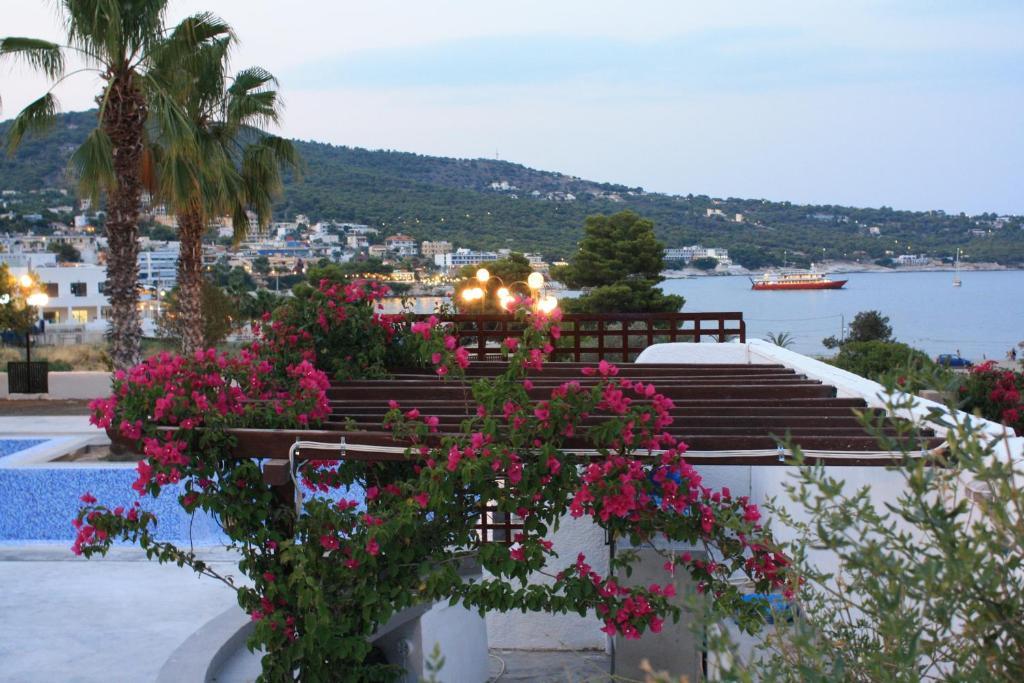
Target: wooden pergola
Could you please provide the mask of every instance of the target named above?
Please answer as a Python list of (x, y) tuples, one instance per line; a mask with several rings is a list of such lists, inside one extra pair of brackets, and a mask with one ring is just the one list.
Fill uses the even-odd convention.
[[(618, 377), (653, 384), (676, 405), (671, 412), (676, 422), (666, 430), (689, 445), (686, 458), (694, 465), (786, 466), (794, 463), (793, 455), (781, 446), (787, 441), (801, 448), (806, 464), (824, 463), (833, 466), (888, 466), (903, 458), (865, 430), (857, 414), (867, 414), (885, 437), (896, 439), (911, 452), (926, 454), (942, 445), (943, 439), (927, 428), (907, 436), (893, 417), (857, 398), (838, 398), (837, 389), (779, 364), (660, 363), (629, 364), (644, 346), (639, 344), (671, 340), (702, 341), (706, 329), (716, 341), (746, 338), (741, 313), (691, 314), (567, 317), (563, 324), (569, 342), (554, 353), (573, 360), (550, 362), (532, 377), (531, 399), (548, 399), (553, 388), (571, 378), (586, 386), (599, 381), (581, 372), (601, 358), (620, 363)], [(294, 500), (294, 466), (308, 460), (406, 461), (405, 446), (381, 427), (390, 399), (440, 419), (434, 441), (459, 432), (459, 424), (474, 411), (469, 384), (474, 379), (496, 375), (506, 369), (497, 344), (518, 332), (507, 316), (457, 316), (447, 320), (474, 356), (464, 381), (441, 381), (430, 369), (398, 371), (386, 379), (346, 381), (329, 387), (331, 415), (320, 429), (234, 429), (234, 459), (265, 459), (264, 476), (283, 502)], [(509, 540), (515, 523), (484, 514), (480, 527), (486, 539), (490, 530), (501, 529), (500, 540)], [(293, 447), (298, 441), (340, 445), (336, 453)], [(586, 438), (567, 439), (564, 448), (587, 450)], [(583, 427), (600, 423), (601, 414), (587, 417)]]

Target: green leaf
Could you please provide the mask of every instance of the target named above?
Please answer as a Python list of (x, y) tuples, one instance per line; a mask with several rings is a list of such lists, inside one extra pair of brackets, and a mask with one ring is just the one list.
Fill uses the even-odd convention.
[(7, 143), (8, 154), (12, 154), (20, 144), (25, 135), (31, 132), (41, 132), (53, 126), (58, 107), (56, 99), (51, 93), (47, 93), (29, 104), (16, 116), (9, 129)]
[(22, 37), (7, 37), (0, 40), (0, 60), (6, 57), (21, 61), (33, 68), (42, 72), (51, 79), (56, 80), (63, 75), (65, 67), (63, 51), (60, 45), (45, 40)]

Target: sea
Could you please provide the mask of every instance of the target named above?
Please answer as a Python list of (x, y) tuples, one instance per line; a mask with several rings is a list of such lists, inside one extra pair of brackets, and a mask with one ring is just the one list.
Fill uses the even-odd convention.
[(661, 284), (665, 292), (685, 296), (684, 312), (739, 311), (744, 314), (748, 338), (764, 338), (769, 332), (788, 333), (793, 338), (792, 350), (809, 355), (832, 355), (820, 342), (828, 336), (840, 336), (844, 324), (848, 326), (858, 311), (876, 310), (888, 317), (895, 338), (932, 355), (960, 352), (963, 357), (974, 361), (1005, 359), (1009, 350), (1024, 340), (1024, 271), (960, 271), (961, 287), (953, 287), (953, 273), (948, 271), (838, 273), (828, 276), (834, 279), (848, 279), (847, 285), (842, 290), (753, 291), (746, 276), (710, 276), (668, 280)]
[[(931, 354), (958, 353), (976, 363), (987, 359), (1004, 360), (1011, 349), (1024, 340), (1024, 270), (999, 271), (960, 271), (961, 287), (952, 287), (953, 272), (943, 271), (836, 273), (829, 277), (849, 280), (842, 290), (754, 291), (747, 276), (703, 276), (663, 281), (662, 288), (666, 293), (683, 295), (686, 299), (683, 312), (740, 311), (745, 317), (748, 338), (765, 338), (770, 332), (790, 334), (793, 350), (811, 356), (834, 354), (820, 343), (828, 336), (838, 337), (859, 311), (876, 310), (888, 317), (896, 339)], [(413, 302), (416, 312), (430, 313), (445, 298), (420, 297)], [(574, 292), (554, 292), (559, 297), (574, 296)], [(393, 302), (388, 310), (398, 310), (398, 301)]]

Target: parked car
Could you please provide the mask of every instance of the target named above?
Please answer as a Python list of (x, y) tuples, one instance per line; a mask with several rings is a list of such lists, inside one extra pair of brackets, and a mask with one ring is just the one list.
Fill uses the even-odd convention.
[(974, 365), (970, 360), (962, 358), (960, 355), (948, 354), (939, 354), (936, 359), (936, 363), (943, 366), (953, 368), (970, 368)]

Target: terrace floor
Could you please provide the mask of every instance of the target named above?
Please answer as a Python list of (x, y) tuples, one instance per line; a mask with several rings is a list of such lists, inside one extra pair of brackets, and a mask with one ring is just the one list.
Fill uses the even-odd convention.
[(610, 675), (610, 657), (602, 652), (589, 651), (571, 652), (512, 650), (492, 649), (490, 653), (490, 674), (492, 683), (518, 682), (557, 683), (602, 683), (613, 680)]
[[(160, 668), (175, 649), (201, 625), (237, 603), (234, 591), (221, 583), (175, 567), (148, 561), (138, 549), (114, 549), (106, 558), (80, 559), (72, 555), (66, 545), (0, 546), (0, 659), (3, 663), (0, 679), (25, 683), (133, 683), (155, 680)], [(224, 551), (210, 550), (207, 557), (220, 572), (232, 572), (236, 560)]]

